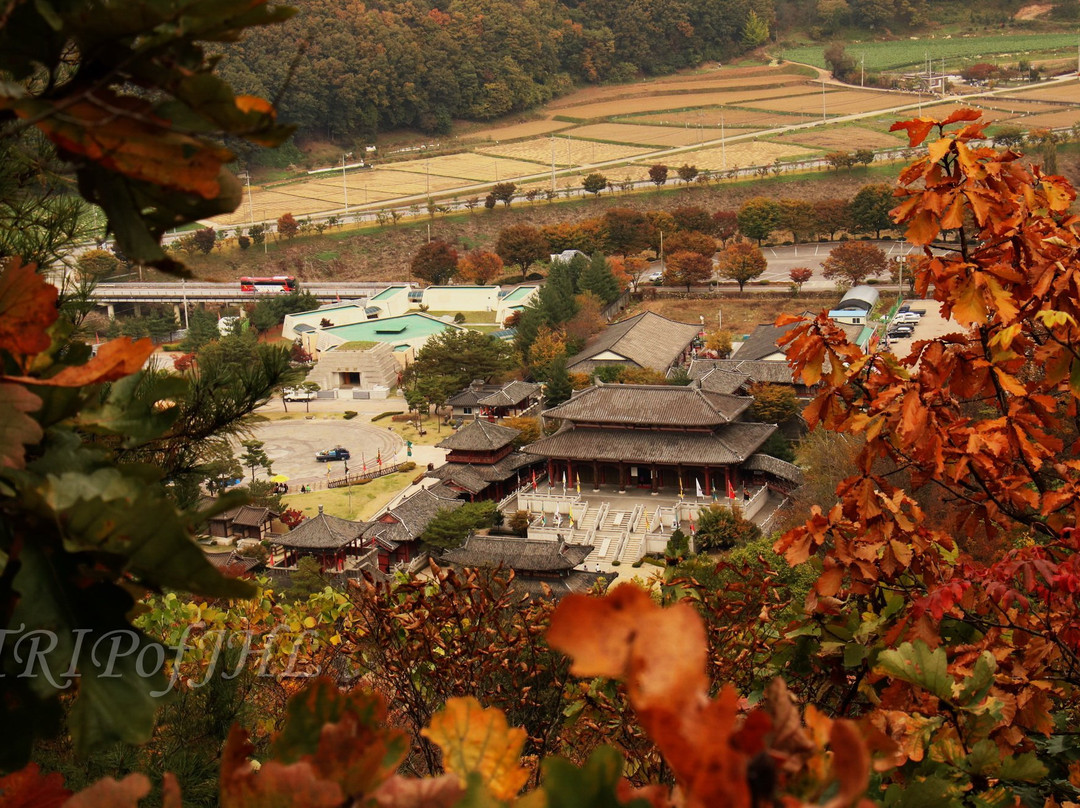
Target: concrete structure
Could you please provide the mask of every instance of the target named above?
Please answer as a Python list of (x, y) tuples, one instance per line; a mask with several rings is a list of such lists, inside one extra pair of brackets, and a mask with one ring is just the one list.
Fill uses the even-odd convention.
[(496, 314), (496, 323), (503, 324), (515, 312), (523, 309), (532, 302), (538, 293), (540, 286), (535, 284), (522, 284), (510, 290), (500, 297)]
[(500, 286), (482, 286), (464, 285), (462, 286), (430, 286), (423, 289), (422, 304), (431, 311), (456, 313), (461, 312), (490, 312), (493, 320), (498, 307)]
[[(291, 340), (298, 338), (304, 333), (319, 329), (323, 321), (327, 321), (333, 326), (348, 325), (366, 321), (379, 314), (377, 310), (373, 315), (365, 300), (335, 303), (323, 306), (318, 309), (286, 315), (283, 324), (282, 337)], [(298, 330), (299, 325), (308, 327)]]
[(876, 305), (880, 296), (877, 289), (868, 285), (858, 285), (849, 289), (836, 307), (837, 310), (861, 310), (867, 313), (871, 312)]
[(316, 383), (323, 390), (349, 388), (382, 392), (382, 398), (390, 388), (397, 386), (400, 367), (394, 356), (394, 350), (387, 342), (347, 342), (320, 352), (315, 366), (308, 375), (307, 380)]
[(409, 284), (397, 284), (384, 289), (368, 299), (368, 306), (379, 309), (378, 317), (392, 317), (404, 314), (416, 306), (409, 296), (413, 286)]
[(321, 329), (316, 335), (315, 348), (320, 353), (350, 342), (383, 342), (388, 344), (396, 351), (403, 351), (409, 348), (419, 350), (432, 335), (448, 330), (465, 330), (460, 326), (420, 313), (409, 313), (402, 315), (377, 319), (353, 324)]

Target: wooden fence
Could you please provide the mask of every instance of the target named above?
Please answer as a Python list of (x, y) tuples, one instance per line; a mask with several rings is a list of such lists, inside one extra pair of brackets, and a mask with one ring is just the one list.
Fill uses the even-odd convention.
[(341, 478), (330, 480), (327, 483), (327, 488), (330, 489), (363, 483), (399, 471), (406, 463), (394, 463), (396, 464), (386, 465), (377, 470), (359, 474), (347, 474)]

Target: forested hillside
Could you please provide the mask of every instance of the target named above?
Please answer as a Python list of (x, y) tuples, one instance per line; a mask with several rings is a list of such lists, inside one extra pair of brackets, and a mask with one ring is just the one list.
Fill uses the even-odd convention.
[(628, 80), (640, 73), (659, 74), (712, 59), (724, 59), (766, 41), (773, 18), (772, 0), (588, 0), (388, 0), (367, 4), (345, 0), (293, 0), (300, 12), (289, 22), (228, 47), (222, 73), (241, 91), (275, 97), (287, 83), (278, 105), (282, 118), (298, 124), (303, 132), (326, 137), (363, 139), (393, 127), (415, 127), (430, 132), (447, 132), (452, 118), (490, 119), (538, 105), (569, 89), (575, 81), (598, 82)]

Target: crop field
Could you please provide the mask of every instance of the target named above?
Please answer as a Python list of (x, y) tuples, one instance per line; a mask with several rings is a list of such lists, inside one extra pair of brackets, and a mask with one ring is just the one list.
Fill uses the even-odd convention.
[(552, 120), (538, 120), (481, 130), (462, 136), (461, 141), (507, 141), (540, 136), (571, 127), (571, 123)]
[(605, 123), (584, 126), (574, 129), (572, 133), (576, 137), (595, 139), (642, 146), (667, 147), (674, 147), (698, 144), (704, 140), (709, 140), (720, 137), (719, 130), (714, 131), (711, 127), (706, 131), (699, 131), (698, 126), (647, 126), (618, 123)]
[(629, 84), (584, 88), (554, 101), (545, 108), (553, 110), (604, 100), (700, 90), (704, 87), (716, 87), (724, 89), (736, 89), (767, 86), (804, 81), (804, 77), (797, 66), (775, 67), (762, 66), (746, 68), (725, 68), (658, 78)]
[(433, 180), (432, 189), (435, 189), (434, 180), (437, 176), (441, 178), (450, 178), (450, 185), (445, 184), (440, 180), (440, 190), (458, 184), (453, 180), (466, 180), (474, 182), (491, 182), (536, 173), (543, 168), (530, 163), (521, 162), (515, 159), (504, 159), (500, 156), (487, 156), (480, 154), (461, 153), (394, 164), (395, 171), (421, 175), (421, 188), (410, 193), (423, 193), (426, 186), (426, 177), (429, 172)]
[(1080, 103), (1080, 82), (1072, 81), (1059, 83), (1049, 86), (1037, 87), (1030, 89), (1018, 90), (1005, 96), (1010, 99), (1060, 101), (1072, 103)]
[[(858, 62), (865, 56), (866, 70), (892, 70), (923, 65), (928, 55), (935, 61), (935, 70), (939, 67), (942, 58), (947, 59), (947, 70), (955, 70), (957, 60), (968, 62), (991, 61), (1003, 56), (1023, 57), (1029, 59), (1065, 52), (1075, 55), (1077, 40), (1075, 33), (1055, 34), (1012, 34), (1000, 36), (991, 36), (902, 40), (887, 42), (870, 42), (848, 45), (847, 54)], [(783, 58), (824, 68), (823, 46), (817, 45), (784, 50)]]
[(1002, 96), (990, 96), (979, 99), (978, 108), (1006, 112), (1011, 114), (1022, 115), (1053, 111), (1062, 109), (1057, 105), (1031, 100)]
[(1048, 112), (1027, 116), (1017, 120), (1016, 123), (1027, 129), (1036, 128), (1049, 128), (1070, 127), (1080, 123), (1080, 108), (1071, 109), (1067, 108), (1052, 112)]
[(753, 101), (783, 97), (798, 97), (815, 92), (815, 87), (800, 79), (800, 83), (757, 90), (742, 89), (727, 91), (686, 93), (650, 96), (642, 96), (584, 104), (558, 110), (560, 114), (582, 120), (620, 116), (663, 110), (742, 104)]
[(727, 169), (757, 165), (767, 165), (779, 159), (794, 157), (810, 157), (820, 154), (817, 151), (792, 145), (767, 141), (730, 143), (723, 147), (717, 146), (678, 155), (671, 163), (686, 163), (694, 166), (700, 170), (719, 171)]
[[(567, 167), (602, 161), (630, 158), (652, 151), (653, 149), (580, 140), (570, 137), (559, 136), (555, 138), (554, 151), (554, 161), (557, 166)], [(550, 137), (530, 140), (482, 148), (477, 151), (487, 155), (495, 155), (519, 161), (525, 160), (534, 162), (528, 171), (520, 173), (535, 173), (542, 170), (542, 166), (550, 166), (552, 159), (552, 145)]]
[[(695, 126), (699, 124), (719, 130), (722, 122), (727, 129), (754, 130), (804, 123), (808, 116), (804, 113), (781, 113), (772, 111), (750, 110), (739, 108), (715, 108), (654, 113), (638, 116), (629, 116), (619, 119), (624, 122), (648, 125)], [(718, 132), (714, 137), (720, 137)]]
[(777, 138), (776, 142), (830, 150), (851, 150), (855, 148), (890, 148), (903, 145), (905, 141), (895, 135), (863, 127), (849, 126), (799, 131)]
[[(877, 92), (866, 90), (839, 90), (825, 93), (824, 106), (827, 114), (833, 116), (846, 115), (917, 102), (917, 96), (905, 94)], [(757, 109), (820, 114), (822, 109), (822, 96), (819, 88), (818, 92), (803, 96), (754, 102), (753, 106)]]

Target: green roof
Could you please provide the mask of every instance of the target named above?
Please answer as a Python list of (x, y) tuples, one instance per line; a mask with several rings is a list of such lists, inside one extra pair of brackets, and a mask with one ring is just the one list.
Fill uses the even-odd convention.
[(419, 338), (424, 338), (449, 329), (462, 330), (458, 326), (431, 318), (421, 314), (413, 313), (399, 316), (327, 328), (323, 332), (343, 338), (348, 342), (371, 341), (397, 343)]
[(504, 300), (504, 302), (509, 302), (521, 300), (536, 290), (537, 286), (523, 286), (516, 289), (507, 296)]
[(405, 291), (410, 287), (398, 285), (400, 286), (392, 286), (383, 290), (370, 299), (373, 301), (381, 300), (385, 300), (403, 291)]

